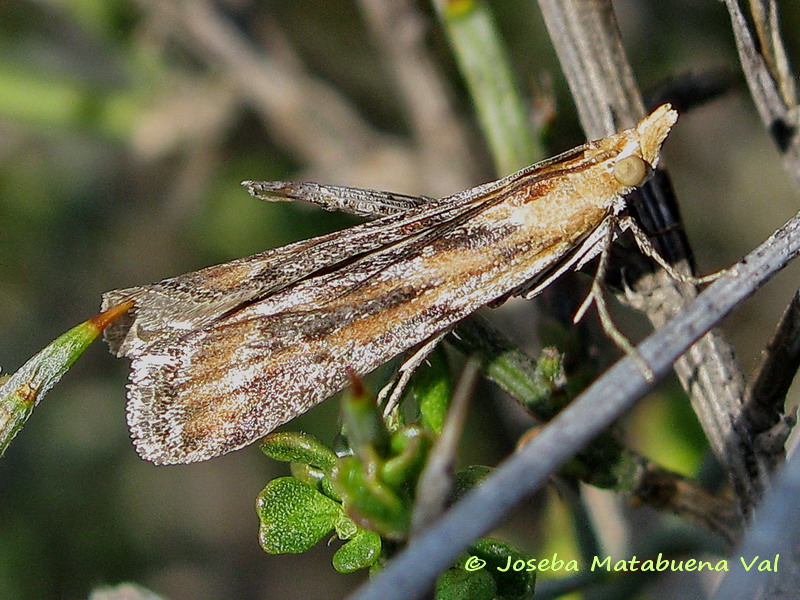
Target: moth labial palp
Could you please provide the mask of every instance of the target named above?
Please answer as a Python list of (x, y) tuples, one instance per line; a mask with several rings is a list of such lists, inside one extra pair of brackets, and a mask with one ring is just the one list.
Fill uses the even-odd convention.
[(583, 145), (501, 179), (437, 200), (392, 193), (310, 183), (244, 182), (251, 194), (267, 200), (307, 200), (326, 208), (379, 217), (350, 228), (147, 285), (108, 292), (103, 297), (104, 308), (132, 299), (136, 305), (126, 318), (105, 330), (112, 353), (132, 359), (128, 393), (128, 421), (137, 451), (144, 458), (162, 464), (196, 462), (244, 447), (345, 387), (349, 371), (361, 377), (405, 351), (437, 337), (476, 310), (514, 294), (534, 295), (565, 271), (578, 267), (603, 252), (625, 206), (624, 195), (642, 183), (658, 162), (660, 148), (678, 114), (665, 104), (631, 129)]

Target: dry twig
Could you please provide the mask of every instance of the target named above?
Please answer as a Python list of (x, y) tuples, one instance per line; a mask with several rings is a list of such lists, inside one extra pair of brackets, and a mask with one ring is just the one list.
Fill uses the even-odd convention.
[(425, 22), (414, 3), (407, 0), (359, 0), (372, 32), (375, 44), (379, 46), (394, 77), (412, 129), (413, 138), (420, 157), (419, 165), (424, 171), (423, 180), (432, 183), (425, 193), (436, 196), (443, 196), (468, 187), (474, 183), (470, 180), (475, 168), (465, 127), (454, 111), (452, 99), (424, 42)]

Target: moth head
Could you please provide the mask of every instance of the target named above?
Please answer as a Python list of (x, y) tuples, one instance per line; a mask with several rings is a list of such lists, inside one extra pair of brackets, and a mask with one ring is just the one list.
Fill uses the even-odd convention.
[(624, 145), (618, 155), (612, 169), (613, 176), (622, 185), (628, 187), (635, 187), (643, 184), (652, 173), (659, 160), (661, 147), (666, 137), (677, 118), (677, 112), (667, 104), (659, 107), (643, 120), (634, 128), (623, 133)]
[(632, 154), (622, 158), (616, 162), (613, 168), (613, 177), (621, 184), (628, 187), (635, 187), (641, 185), (648, 177), (652, 171), (652, 167), (648, 164), (638, 155)]
[(679, 114), (669, 104), (664, 104), (655, 109), (651, 114), (643, 119), (634, 129), (638, 143), (637, 154), (648, 164), (653, 168), (657, 166), (661, 147), (671, 128), (677, 120)]

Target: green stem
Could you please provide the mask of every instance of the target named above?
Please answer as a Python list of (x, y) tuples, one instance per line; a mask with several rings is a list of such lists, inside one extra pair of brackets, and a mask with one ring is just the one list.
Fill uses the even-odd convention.
[(480, 124), (494, 160), (497, 172), (502, 175), (513, 172), (544, 157), (543, 149), (532, 133), (524, 102), (520, 95), (499, 33), (486, 3), (481, 0), (434, 0), (434, 4), (455, 55), (458, 65), (474, 103)]

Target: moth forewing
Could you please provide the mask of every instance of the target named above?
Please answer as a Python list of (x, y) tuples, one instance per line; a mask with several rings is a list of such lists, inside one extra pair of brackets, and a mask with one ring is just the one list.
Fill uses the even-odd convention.
[[(399, 354), (441, 333), (482, 306), (529, 288), (594, 255), (617, 214), (624, 209), (623, 195), (641, 183), (657, 162), (660, 148), (677, 115), (664, 105), (632, 129), (587, 144), (494, 182), (335, 233), (146, 286), (111, 292), (104, 297), (104, 306), (132, 297), (137, 305), (129, 320), (110, 333), (111, 348), (133, 360), (128, 393), (128, 420), (139, 455), (157, 463), (182, 463), (208, 459), (245, 446), (342, 389), (350, 371), (362, 376)], [(342, 193), (344, 207), (356, 199), (358, 209), (395, 197), (389, 193), (326, 187), (325, 194)], [(319, 188), (292, 186), (292, 198)], [(261, 186), (272, 194), (286, 185)], [(248, 182), (248, 189), (259, 193), (258, 183)]]
[(126, 319), (104, 333), (112, 352), (118, 356), (134, 356), (154, 342), (176, 337), (203, 326), (217, 318), (251, 301), (275, 292), (319, 270), (333, 268), (340, 262), (347, 262), (374, 249), (396, 242), (451, 221), (463, 208), (458, 205), (445, 206), (425, 207), (405, 213), (388, 214), (381, 219), (349, 228), (346, 236), (339, 232), (321, 236), (161, 281), (150, 285), (111, 291), (103, 295), (103, 306), (111, 306), (127, 299), (136, 300), (136, 307)]

